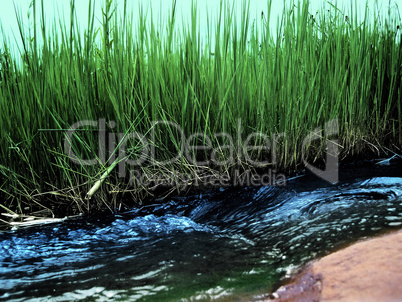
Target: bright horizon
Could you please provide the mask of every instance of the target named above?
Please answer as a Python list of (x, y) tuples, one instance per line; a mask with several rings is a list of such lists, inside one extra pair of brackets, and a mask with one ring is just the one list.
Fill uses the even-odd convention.
[[(11, 47), (11, 51), (16, 53), (18, 51), (16, 47), (22, 47), (14, 5), (23, 18), (24, 28), (27, 33), (33, 21), (32, 8), (29, 7), (33, 0), (2, 0), (2, 6), (0, 12), (0, 24), (3, 28), (7, 44)], [(154, 22), (159, 25), (159, 16), (161, 16), (164, 23), (172, 6), (172, 1), (165, 1), (137, 0), (133, 1), (127, 0), (127, 6), (128, 14), (133, 14), (134, 26), (138, 25), (134, 22), (139, 14), (139, 8), (141, 4), (147, 14), (149, 21), (152, 14)], [(48, 0), (43, 0), (45, 11), (45, 16), (48, 33), (50, 26), (57, 22), (57, 31), (60, 31), (58, 21), (69, 27), (70, 21), (70, 0), (62, 0), (58, 1)], [(218, 16), (220, 0), (196, 0), (198, 11), (197, 21), (202, 39), (205, 37), (207, 32), (207, 11), (214, 27), (215, 21)], [(353, 0), (324, 1), (320, 0), (310, 0), (310, 13), (315, 15), (322, 7), (329, 8), (331, 3), (336, 4), (338, 8), (347, 13), (352, 5), (358, 4), (358, 18), (364, 18), (364, 8), (366, 3), (358, 3)], [(183, 21), (190, 25), (191, 11), (191, 1), (187, 0), (177, 0), (177, 12), (175, 25), (176, 29), (182, 28)], [(86, 29), (88, 21), (88, 10), (89, 0), (80, 0), (75, 3), (76, 7), (75, 11), (78, 25), (82, 33)], [(250, 0), (250, 26), (255, 21), (260, 22), (262, 12), (267, 16), (267, 0)], [(270, 24), (271, 31), (275, 34), (277, 21), (281, 14), (284, 8), (284, 1), (272, 1)], [(389, 4), (388, 0), (384, 3), (380, 1), (368, 0), (367, 3), (370, 13), (375, 16), (380, 13), (385, 14), (388, 10)], [(101, 27), (102, 17), (102, 8), (104, 5), (104, 0), (93, 0), (95, 15), (95, 30)], [(237, 21), (240, 24), (243, 0), (228, 1), (231, 5), (234, 4)], [(123, 11), (124, 0), (116, 1), (118, 8), (117, 12), (122, 17)], [(391, 1), (391, 8), (402, 7), (402, 0)], [(40, 20), (40, 10), (41, 0), (37, 0), (37, 8), (38, 20)], [(30, 12), (30, 19), (28, 19), (28, 12)], [(40, 30), (39, 23), (38, 26), (38, 33)], [(3, 40), (0, 44), (3, 45)]]

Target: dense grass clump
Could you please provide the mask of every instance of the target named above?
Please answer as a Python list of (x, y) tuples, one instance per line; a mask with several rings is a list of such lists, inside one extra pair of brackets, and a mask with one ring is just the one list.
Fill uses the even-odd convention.
[[(384, 19), (367, 8), (362, 23), (358, 21), (356, 9), (347, 16), (336, 7), (311, 14), (307, 0), (293, 4), (285, 10), (274, 34), (269, 27), (271, 0), (259, 20), (250, 19), (246, 1), (239, 21), (231, 5), (223, 2), (215, 23), (210, 20), (207, 37), (201, 38), (197, 20), (197, 7), (193, 3), (190, 23), (179, 28), (175, 25), (176, 7), (174, 1), (166, 23), (150, 21), (142, 9), (138, 20), (129, 17), (125, 0), (123, 17), (116, 16), (113, 0), (105, 0), (102, 23), (99, 27), (95, 21), (93, 5), (88, 8), (89, 20), (83, 37), (74, 22), (75, 2), (71, 1), (71, 25), (55, 23), (52, 29), (46, 28), (43, 4), (39, 10), (34, 0), (32, 30), (25, 32), (22, 17), (17, 14), (23, 47), (20, 51), (21, 57), (12, 55), (5, 36), (0, 57), (0, 137), (0, 185), (1, 207), (17, 214), (39, 211), (55, 214), (86, 212), (101, 208), (118, 209), (125, 205), (139, 204), (148, 197), (156, 198), (184, 190), (210, 177), (231, 179), (250, 169), (261, 171), (271, 170), (287, 172), (303, 168), (301, 145), (308, 134), (333, 119), (338, 119), (338, 141), (341, 158), (391, 151), (399, 152), (402, 141), (401, 120), (402, 56), (400, 18), (390, 11)], [(79, 121), (90, 121), (73, 133), (70, 140), (74, 154), (83, 159), (94, 159), (97, 164), (81, 165), (71, 160), (65, 145), (67, 129)], [(305, 157), (314, 162), (324, 159), (326, 140), (321, 139), (306, 146)], [(242, 150), (247, 136), (257, 132), (265, 135), (253, 136), (249, 143), (260, 146), (270, 143), (268, 148), (254, 148), (248, 153), (253, 160), (267, 161), (258, 167), (245, 158)], [(208, 149), (188, 150), (188, 156), (181, 156), (167, 165), (160, 162), (176, 157), (183, 146), (183, 133), (191, 145), (213, 146)], [(133, 182), (128, 171), (130, 167), (148, 181)], [(154, 180), (173, 179), (172, 184), (161, 184)], [(137, 165), (128, 165), (136, 159), (142, 162)], [(85, 196), (97, 181), (98, 187)], [(143, 153), (145, 140), (149, 152)], [(153, 123), (165, 120), (171, 124)]]

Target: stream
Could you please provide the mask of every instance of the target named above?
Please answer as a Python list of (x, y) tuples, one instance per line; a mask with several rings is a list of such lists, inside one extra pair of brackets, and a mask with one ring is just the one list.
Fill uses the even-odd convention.
[(278, 282), (306, 263), (360, 239), (399, 229), (402, 225), (402, 163), (398, 160), (379, 165), (372, 161), (349, 164), (340, 169), (340, 181), (334, 186), (310, 174), (288, 181), (286, 186), (227, 188), (192, 196), (171, 198), (162, 204), (148, 206), (128, 212), (91, 220), (82, 218), (36, 227), (0, 232), (0, 301), (208, 301), (212, 300), (233, 301), (258, 301), (277, 286)]

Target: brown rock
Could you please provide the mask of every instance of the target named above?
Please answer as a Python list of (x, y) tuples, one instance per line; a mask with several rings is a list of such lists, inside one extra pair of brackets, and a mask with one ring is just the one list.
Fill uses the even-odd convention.
[(314, 275), (310, 268), (303, 272), (295, 281), (295, 282), (285, 286), (280, 287), (272, 296), (271, 294), (271, 300), (279, 302), (293, 301), (304, 302), (316, 302), (320, 301), (320, 297), (322, 289), (322, 277), (320, 274)]
[(392, 233), (376, 238), (359, 242), (339, 251), (333, 253), (307, 266), (294, 280), (291, 284), (281, 287), (272, 295), (273, 301), (321, 301), (325, 302), (334, 301), (362, 301), (366, 302), (373, 301), (395, 302), (402, 301), (402, 231)]

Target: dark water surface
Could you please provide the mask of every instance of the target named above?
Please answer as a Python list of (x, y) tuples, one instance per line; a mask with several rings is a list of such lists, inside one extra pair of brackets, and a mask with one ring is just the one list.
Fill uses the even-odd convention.
[(218, 192), (182, 198), (175, 198), (163, 205), (151, 206), (98, 221), (77, 220), (39, 227), (0, 233), (0, 300), (15, 301), (128, 301), (207, 301), (226, 297), (228, 301), (244, 298), (258, 300), (261, 294), (269, 292), (274, 284), (297, 267), (311, 260), (359, 239), (402, 227), (402, 163), (395, 161), (385, 166), (376, 165), (372, 162), (350, 165), (340, 171), (340, 182), (336, 185), (331, 185), (313, 176), (305, 176), (291, 181), (284, 187), (226, 188)]

